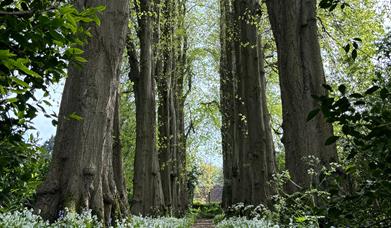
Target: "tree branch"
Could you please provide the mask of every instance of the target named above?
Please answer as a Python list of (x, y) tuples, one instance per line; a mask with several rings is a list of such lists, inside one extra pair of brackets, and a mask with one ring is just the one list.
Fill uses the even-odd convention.
[(42, 10), (35, 10), (19, 11), (8, 11), (0, 10), (0, 16), (9, 16), (7, 15), (16, 16), (24, 16), (31, 15), (37, 12), (43, 12), (52, 10), (56, 9), (56, 5), (55, 7), (54, 5), (46, 9)]
[(34, 11), (33, 10), (29, 10), (27, 11), (0, 11), (0, 15), (5, 16), (3, 15), (8, 15), (19, 16), (30, 15), (34, 13)]

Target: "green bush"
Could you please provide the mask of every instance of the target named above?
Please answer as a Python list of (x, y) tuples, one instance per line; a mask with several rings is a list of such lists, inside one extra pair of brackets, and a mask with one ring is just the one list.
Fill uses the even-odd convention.
[[(90, 210), (85, 211), (80, 214), (74, 213), (67, 210), (64, 211), (57, 220), (52, 223), (44, 220), (38, 215), (34, 214), (32, 210), (25, 209), (19, 211), (0, 213), (0, 227), (62, 227), (85, 228), (96, 228), (105, 227), (96, 216), (92, 215)], [(150, 228), (190, 228), (194, 221), (191, 217), (180, 218), (164, 217), (155, 218), (147, 217), (131, 216), (114, 222), (114, 227), (127, 227)]]
[(197, 213), (198, 215), (198, 217), (203, 218), (213, 219), (216, 215), (223, 214), (223, 211), (219, 204), (217, 203), (204, 204), (200, 203), (193, 203), (193, 211)]
[(13, 142), (9, 139), (5, 139), (0, 142), (0, 212), (6, 210), (11, 210), (30, 205), (38, 186), (41, 182), (47, 170), (50, 157), (49, 153), (43, 148), (35, 146), (36, 142), (30, 140), (30, 143), (18, 142)]
[(341, 130), (339, 134), (329, 139), (334, 141), (338, 140), (343, 152), (341, 156), (341, 169), (336, 169), (328, 182), (327, 190), (330, 195), (325, 213), (325, 222), (329, 225), (339, 225), (356, 226), (361, 225), (370, 226), (391, 224), (391, 84), (382, 80), (381, 74), (377, 74), (379, 80), (375, 82), (373, 86), (364, 92), (360, 93), (348, 93), (345, 85), (339, 85), (337, 93), (330, 89), (330, 95), (318, 98), (321, 102), (321, 110), (329, 122), (338, 125)]

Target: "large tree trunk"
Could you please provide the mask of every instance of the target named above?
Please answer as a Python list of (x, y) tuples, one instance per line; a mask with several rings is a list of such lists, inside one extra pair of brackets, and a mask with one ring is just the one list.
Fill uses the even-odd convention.
[(175, 114), (173, 108), (173, 92), (172, 88), (173, 84), (173, 64), (174, 58), (171, 46), (173, 45), (172, 22), (172, 2), (169, 0), (163, 1), (162, 14), (162, 33), (160, 39), (161, 64), (163, 65), (162, 70), (157, 76), (159, 101), (158, 111), (159, 135), (159, 157), (160, 169), (162, 180), (162, 185), (165, 202), (165, 206), (167, 211), (171, 212), (173, 205), (173, 192), (174, 190), (172, 185), (173, 163), (173, 155), (176, 146), (174, 143), (175, 138), (173, 132), (176, 126), (176, 121), (174, 118)]
[(187, 207), (187, 200), (186, 177), (186, 146), (184, 128), (184, 109), (183, 80), (185, 73), (186, 56), (185, 51), (184, 36), (175, 34), (177, 29), (184, 29), (183, 19), (185, 12), (183, 2), (177, 4), (171, 0), (165, 0), (162, 5), (161, 36), (159, 40), (159, 49), (161, 56), (162, 71), (157, 75), (158, 81), (159, 107), (158, 111), (159, 133), (159, 160), (161, 168), (162, 183), (166, 209), (170, 214), (179, 215), (184, 214)]
[[(284, 132), (283, 141), (285, 147), (286, 157), (286, 165), (294, 182), (303, 188), (307, 188), (313, 183), (318, 183), (317, 179), (308, 174), (309, 165), (304, 159), (309, 156), (314, 156), (320, 159), (322, 165), (327, 165), (331, 162), (336, 161), (337, 157), (335, 145), (325, 146), (325, 140), (333, 134), (332, 125), (326, 122), (324, 117), (320, 115), (308, 122), (306, 120), (309, 112), (319, 107), (318, 103), (310, 95), (322, 95), (326, 93), (322, 86), (325, 82), (325, 79), (317, 34), (316, 13), (317, 0), (294, 0), (290, 1), (280, 0), (266, 0), (267, 5), (272, 28), (277, 45), (278, 51), (278, 60), (283, 112), (283, 128)], [(297, 190), (297, 186), (291, 183), (288, 187), (290, 192)]]
[(140, 42), (140, 73), (138, 78), (134, 80), (134, 87), (136, 102), (136, 124), (137, 128), (136, 135), (136, 148), (134, 172), (133, 197), (131, 208), (133, 214), (151, 215), (161, 211), (163, 208), (164, 203), (159, 164), (155, 137), (156, 117), (155, 84), (153, 73), (153, 56), (152, 51), (153, 45), (152, 41), (153, 35), (153, 21), (148, 12), (152, 11), (152, 3), (148, 0), (140, 0), (140, 10), (143, 14), (139, 21), (140, 30), (139, 34)]
[(120, 95), (118, 92), (116, 95), (115, 111), (114, 114), (113, 143), (113, 162), (114, 178), (116, 185), (118, 193), (119, 199), (118, 204), (119, 208), (118, 212), (128, 212), (128, 198), (125, 177), (124, 179), (123, 161), (123, 157), (121, 152), (120, 129), (120, 115), (119, 111), (120, 101)]
[(223, 206), (226, 207), (233, 203), (242, 202), (255, 205), (268, 202), (268, 196), (271, 191), (268, 182), (275, 170), (274, 162), (274, 150), (268, 114), (266, 106), (265, 75), (263, 67), (263, 54), (257, 27), (258, 22), (257, 13), (261, 10), (257, 0), (236, 0), (231, 2), (227, 0), (221, 0), (221, 71), (221, 91), (222, 131), (225, 185), (223, 191)]
[(84, 57), (89, 61), (80, 65), (70, 65), (62, 99), (52, 161), (46, 179), (37, 192), (37, 201), (35, 207), (44, 218), (53, 220), (59, 215), (59, 211), (66, 207), (70, 210), (79, 212), (84, 208), (88, 208), (107, 222), (110, 221), (111, 215), (126, 209), (126, 198), (123, 194), (123, 177), (117, 173), (121, 164), (121, 155), (113, 151), (113, 128), (115, 120), (115, 110), (117, 97), (119, 72), (127, 30), (128, 12), (128, 1), (124, 0), (112, 1), (97, 0), (97, 1), (80, 0), (75, 2), (78, 8), (103, 5), (107, 7), (101, 16), (101, 26), (91, 26), (92, 37), (84, 47)]
[(234, 157), (235, 131), (234, 133), (235, 125), (235, 98), (233, 70), (232, 49), (233, 47), (230, 32), (232, 32), (231, 15), (231, 9), (229, 0), (220, 0), (220, 43), (221, 47), (220, 60), (220, 108), (222, 119), (221, 133), (222, 141), (223, 163), (223, 170), (224, 182), (222, 200), (222, 204), (223, 208), (227, 208), (232, 205), (233, 198), (233, 194), (232, 190), (233, 186), (233, 169)]
[(177, 37), (178, 44), (177, 51), (177, 59), (176, 76), (175, 99), (175, 103), (177, 126), (177, 196), (177, 204), (175, 214), (182, 216), (186, 213), (189, 205), (188, 198), (187, 180), (186, 157), (186, 143), (185, 120), (185, 115), (184, 111), (186, 96), (184, 93), (184, 79), (186, 74), (187, 62), (187, 49), (188, 49), (186, 29), (185, 25), (186, 7), (186, 1), (183, 1), (177, 4), (178, 12), (178, 29), (182, 29), (186, 33)]
[(259, 62), (263, 60), (260, 53), (258, 53), (258, 47), (259, 43), (256, 24), (258, 22), (256, 18), (256, 10), (260, 7), (256, 0), (241, 0), (241, 11), (245, 18), (241, 19), (241, 32), (240, 34), (242, 46), (241, 51), (241, 71), (240, 80), (242, 80), (245, 88), (244, 98), (244, 102), (246, 106), (246, 116), (248, 131), (249, 149), (246, 160), (251, 164), (250, 168), (251, 194), (251, 203), (256, 204), (265, 203), (267, 198), (267, 171), (266, 156), (267, 152), (266, 141), (266, 134), (264, 120), (264, 115), (265, 115), (262, 104), (265, 91), (262, 91)]

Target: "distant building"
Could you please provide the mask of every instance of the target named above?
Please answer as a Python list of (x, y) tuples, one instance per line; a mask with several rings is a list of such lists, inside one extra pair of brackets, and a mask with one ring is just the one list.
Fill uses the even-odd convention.
[(215, 185), (217, 186), (214, 186), (210, 193), (210, 201), (213, 202), (219, 202), (219, 204), (222, 200), (222, 198), (223, 186), (219, 185)]
[[(220, 203), (222, 200), (222, 196), (223, 186), (219, 185), (215, 185), (210, 191), (211, 192), (207, 192), (205, 189), (201, 188), (197, 192), (196, 190), (194, 199), (195, 201), (199, 201), (205, 203), (212, 202), (216, 203)], [(209, 198), (210, 196), (210, 200)]]

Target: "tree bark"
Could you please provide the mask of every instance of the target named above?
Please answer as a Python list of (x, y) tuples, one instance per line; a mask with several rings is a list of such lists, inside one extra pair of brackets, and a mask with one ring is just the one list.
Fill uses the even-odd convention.
[(156, 146), (156, 115), (155, 86), (155, 80), (153, 76), (153, 56), (152, 52), (153, 44), (153, 20), (149, 14), (152, 10), (152, 2), (148, 0), (140, 0), (140, 10), (143, 14), (139, 21), (140, 30), (139, 34), (140, 44), (140, 73), (138, 78), (134, 80), (134, 87), (136, 102), (136, 124), (137, 128), (136, 135), (136, 150), (134, 167), (133, 194), (134, 192), (131, 208), (132, 214), (153, 215), (161, 212), (163, 208), (164, 202), (158, 157)]
[[(308, 174), (309, 165), (304, 159), (309, 156), (314, 156), (320, 159), (322, 165), (327, 166), (329, 163), (337, 160), (336, 149), (335, 145), (325, 146), (325, 142), (328, 137), (332, 136), (333, 132), (331, 124), (327, 123), (323, 116), (319, 115), (309, 122), (306, 121), (308, 113), (320, 106), (310, 95), (323, 95), (327, 92), (321, 87), (325, 82), (325, 78), (317, 34), (316, 13), (316, 6), (317, 2), (314, 0), (293, 0), (288, 2), (283, 0), (266, 0), (269, 16), (278, 50), (278, 62), (282, 100), (283, 112), (283, 128), (284, 132), (283, 141), (285, 147), (286, 159), (286, 165), (294, 182), (302, 188), (308, 188), (313, 184), (318, 184), (318, 179)], [(295, 184), (289, 184), (288, 189), (291, 192), (299, 189)]]
[(186, 1), (182, 1), (177, 4), (178, 12), (177, 19), (178, 17), (178, 29), (182, 29), (185, 33), (182, 35), (178, 35), (177, 60), (178, 64), (176, 68), (175, 106), (176, 110), (177, 130), (177, 173), (178, 177), (177, 186), (177, 205), (176, 209), (175, 214), (179, 216), (184, 216), (187, 211), (189, 204), (188, 198), (187, 179), (186, 159), (187, 155), (186, 147), (185, 116), (184, 108), (185, 106), (186, 95), (184, 92), (184, 79), (187, 73), (186, 69), (188, 64), (187, 61), (187, 52), (188, 48), (186, 26), (185, 28), (186, 5)]
[(233, 176), (232, 171), (233, 171), (235, 135), (234, 129), (235, 127), (235, 112), (234, 108), (235, 104), (234, 77), (233, 79), (232, 56), (232, 41), (230, 38), (230, 32), (232, 32), (230, 1), (226, 0), (220, 0), (220, 43), (221, 47), (220, 58), (220, 108), (222, 119), (221, 133), (222, 141), (223, 163), (223, 170), (224, 182), (222, 200), (222, 204), (223, 208), (227, 208), (232, 205), (233, 197), (232, 186), (233, 188)]
[(221, 81), (222, 133), (225, 185), (223, 191), (223, 206), (226, 207), (233, 203), (243, 202), (247, 204), (257, 205), (261, 203), (266, 204), (271, 190), (268, 182), (275, 170), (274, 162), (274, 150), (266, 102), (265, 79), (265, 73), (263, 67), (263, 55), (258, 28), (259, 20), (257, 14), (261, 10), (257, 0), (236, 0), (231, 2), (227, 0), (220, 0), (221, 10), (221, 63), (220, 67)]
[(85, 208), (92, 209), (93, 213), (97, 215), (107, 223), (114, 219), (112, 215), (126, 211), (127, 205), (126, 198), (122, 188), (124, 183), (122, 175), (118, 173), (122, 164), (121, 157), (117, 150), (113, 152), (113, 142), (116, 103), (118, 90), (119, 74), (119, 69), (127, 32), (128, 10), (128, 1), (123, 0), (113, 1), (96, 0), (98, 1), (79, 0), (75, 3), (78, 8), (103, 5), (107, 7), (101, 16), (101, 26), (91, 25), (90, 30), (92, 37), (87, 44), (82, 47), (85, 51), (84, 56), (89, 62), (78, 65), (72, 63), (69, 67), (60, 109), (59, 119), (52, 161), (46, 179), (37, 191), (37, 200), (35, 207), (45, 219), (53, 220), (58, 217), (60, 211), (66, 207), (71, 211), (79, 212)]
[(172, 184), (173, 162), (173, 155), (176, 146), (174, 143), (174, 136), (173, 131), (176, 125), (176, 120), (172, 117), (176, 116), (173, 109), (173, 93), (172, 89), (173, 81), (173, 54), (171, 46), (173, 42), (172, 26), (172, 2), (169, 0), (163, 1), (162, 14), (162, 32), (160, 40), (159, 39), (160, 45), (161, 59), (163, 67), (161, 72), (157, 75), (158, 83), (159, 107), (158, 106), (159, 140), (159, 155), (160, 171), (162, 178), (162, 184), (166, 210), (171, 212), (173, 205), (173, 192), (174, 190)]
[(123, 158), (121, 150), (120, 131), (120, 115), (119, 111), (120, 103), (120, 95), (118, 92), (116, 95), (115, 112), (114, 111), (113, 145), (113, 160), (114, 178), (119, 197), (118, 204), (119, 208), (118, 212), (121, 212), (126, 215), (128, 211), (128, 195), (126, 185), (126, 181), (124, 176), (123, 163)]
[(166, 209), (168, 213), (175, 215), (183, 215), (187, 208), (186, 165), (186, 147), (184, 127), (184, 109), (183, 80), (185, 74), (186, 52), (185, 36), (176, 34), (177, 29), (185, 29), (183, 20), (185, 13), (184, 6), (184, 2), (175, 3), (175, 1), (167, 0), (162, 3), (162, 22), (161, 20), (162, 33), (159, 42), (161, 56), (162, 72), (158, 75), (159, 113), (158, 119), (159, 125), (159, 160), (161, 168), (162, 183)]

